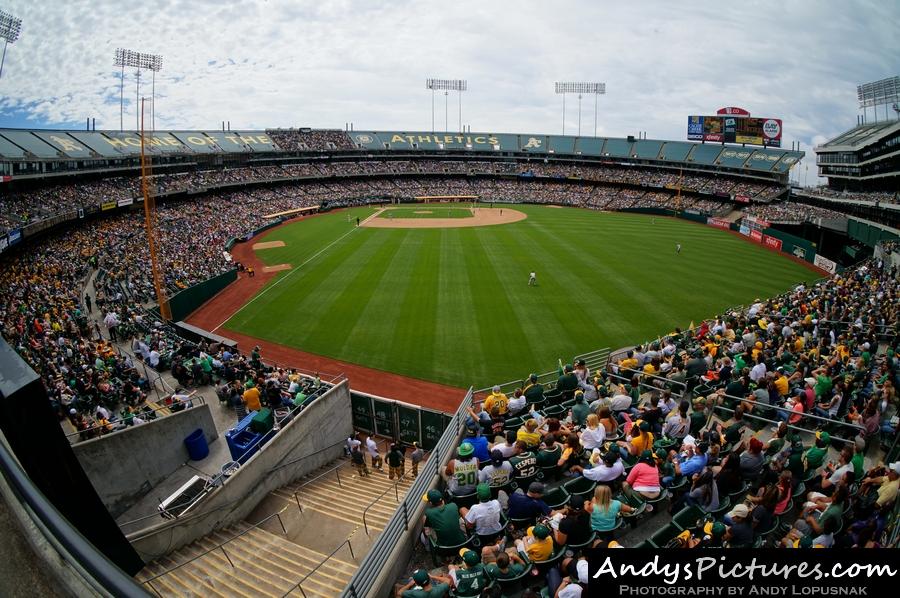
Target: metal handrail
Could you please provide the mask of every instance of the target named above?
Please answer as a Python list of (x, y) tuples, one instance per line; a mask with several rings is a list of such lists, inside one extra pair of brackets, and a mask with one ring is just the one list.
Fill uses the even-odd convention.
[(311, 453), (308, 453), (296, 459), (278, 465), (268, 470), (267, 475), (273, 472), (303, 460), (307, 458), (329, 450), (337, 446), (346, 444), (346, 440), (342, 440), (342, 441), (334, 443), (316, 451)]
[(673, 384), (682, 386), (686, 388), (687, 384), (683, 382), (678, 381), (669, 379), (665, 377), (653, 374), (647, 374), (640, 370), (636, 370), (631, 368), (619, 368), (622, 370), (633, 372), (645, 377), (649, 377), (660, 380), (669, 384)]
[(301, 513), (303, 512), (298, 495), (300, 489), (306, 485), (315, 481), (335, 471), (337, 479), (340, 488), (343, 488), (340, 480), (339, 471), (346, 463), (342, 461), (333, 467), (322, 473), (310, 479), (305, 481), (296, 488), (292, 494), (293, 497)]
[[(754, 419), (776, 425), (780, 425), (782, 423), (786, 423), (787, 428), (811, 434), (815, 434), (817, 431), (780, 421), (772, 420), (758, 415), (746, 414), (743, 416), (748, 419)], [(713, 411), (717, 409), (723, 411), (734, 413), (734, 410), (720, 405), (714, 405)], [(836, 440), (849, 444), (855, 441), (850, 440), (836, 436), (830, 435), (830, 438)], [(708, 422), (711, 420), (708, 417)]]
[[(787, 414), (797, 415), (797, 412), (781, 406), (765, 404), (745, 398), (736, 397), (731, 395), (724, 394), (716, 396), (723, 396), (727, 398), (754, 405), (756, 407), (766, 409), (772, 409), (789, 413)], [(863, 426), (849, 422), (842, 421), (816, 415), (808, 412), (804, 412), (801, 417), (806, 417), (837, 425), (856, 428), (862, 431), (866, 430)], [(745, 413), (745, 417), (760, 417), (755, 416), (751, 413)]]
[(462, 432), (462, 423), (467, 408), (471, 405), (473, 393), (471, 386), (466, 395), (433, 449), (428, 459), (422, 466), (420, 475), (414, 480), (403, 502), (404, 509), (396, 511), (345, 588), (341, 596), (358, 598), (369, 595), (375, 580), (384, 567), (388, 558), (393, 553), (401, 533), (409, 528), (410, 506), (414, 511), (421, 502), (419, 498), (432, 483), (435, 477), (439, 477), (441, 469), (451, 457), (451, 452)]
[[(551, 384), (554, 376), (558, 377), (558, 369), (549, 371), (536, 375), (539, 381), (544, 378), (551, 377), (549, 382), (539, 382), (546, 386)], [(519, 379), (498, 384), (501, 388), (501, 390), (508, 387), (521, 385), (525, 383), (528, 379)], [(609, 348), (603, 348), (592, 352), (581, 355), (575, 356), (575, 359), (581, 358), (585, 355), (600, 354), (606, 350), (608, 356)], [(480, 389), (478, 389), (473, 391), (475, 395), (490, 392), (494, 385)]]
[(364, 510), (362, 516), (365, 533), (370, 536), (367, 525), (366, 516), (370, 508), (374, 506), (378, 502), (390, 491), (393, 489), (395, 492), (396, 503), (400, 503), (398, 486), (404, 479), (406, 475), (404, 472), (392, 487), (389, 487), (378, 496), (370, 502)]
[(230, 557), (224, 549), (225, 545), (257, 528), (272, 518), (277, 518), (282, 528), (284, 534), (287, 535), (286, 529), (281, 518), (281, 515), (287, 508), (268, 516), (239, 533), (191, 558), (173, 567), (155, 575), (141, 582), (143, 584), (147, 584), (160, 598), (164, 598), (155, 588), (151, 582), (197, 560), (216, 550), (222, 549), (222, 551), (232, 568), (236, 568)]
[[(77, 430), (74, 432), (66, 434), (66, 438), (70, 438), (91, 431), (101, 429), (106, 427), (105, 425), (98, 424), (81, 430)], [(190, 409), (205, 404), (205, 397), (200, 395), (195, 399), (190, 399), (193, 404), (196, 400), (196, 403), (185, 409)], [(171, 406), (167, 405), (158, 405), (155, 407), (150, 407), (151, 411), (158, 412), (167, 409), (171, 409)], [(111, 426), (124, 423), (122, 419), (115, 419), (106, 424)], [(199, 391), (195, 390), (186, 396), (192, 397)], [(121, 431), (115, 429), (108, 432), (110, 433)], [(140, 415), (136, 413), (135, 415)]]
[(306, 580), (329, 560), (346, 544), (350, 552), (352, 558), (356, 558), (352, 549), (351, 538), (347, 538), (322, 560), (299, 581), (281, 596), (284, 598), (290, 594), (296, 589), (300, 589), (301, 593), (306, 597), (306, 594), (301, 585)]

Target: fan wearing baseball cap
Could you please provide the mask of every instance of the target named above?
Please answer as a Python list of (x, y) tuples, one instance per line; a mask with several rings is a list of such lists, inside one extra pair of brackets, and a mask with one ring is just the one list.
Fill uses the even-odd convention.
[(410, 581), (406, 584), (398, 589), (398, 594), (403, 598), (442, 598), (449, 594), (451, 580), (449, 577), (437, 575), (431, 575), (424, 569), (419, 569), (414, 572)]
[(522, 540), (516, 540), (516, 546), (519, 552), (525, 554), (532, 562), (546, 560), (553, 554), (554, 544), (548, 527), (542, 524), (539, 524), (528, 528), (526, 535)]
[(898, 495), (898, 487), (900, 487), (900, 461), (890, 463), (886, 470), (882, 467), (872, 471), (873, 474), (879, 474), (883, 472), (883, 475), (871, 475), (863, 479), (861, 485), (861, 494), (865, 492), (868, 488), (877, 486), (877, 493), (876, 506), (881, 507), (892, 504), (896, 499)]
[(748, 547), (752, 545), (753, 541), (753, 528), (749, 520), (750, 511), (746, 504), (740, 503), (731, 510), (728, 515), (733, 522), (726, 533), (725, 538), (730, 547)]
[(449, 573), (453, 583), (455, 596), (462, 598), (473, 598), (481, 595), (481, 591), (489, 584), (490, 580), (485, 570), (478, 553), (468, 548), (462, 548), (459, 553), (465, 565), (461, 568), (454, 565), (449, 565)]

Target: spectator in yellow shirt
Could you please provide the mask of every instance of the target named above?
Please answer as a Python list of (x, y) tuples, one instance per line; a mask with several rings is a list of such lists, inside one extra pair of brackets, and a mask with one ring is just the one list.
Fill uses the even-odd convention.
[(552, 555), (554, 547), (553, 540), (550, 534), (550, 530), (544, 525), (539, 524), (528, 528), (525, 538), (516, 541), (516, 546), (519, 552), (526, 555), (531, 562), (548, 560)]
[(493, 409), (496, 405), (500, 416), (505, 416), (508, 412), (508, 399), (506, 395), (502, 393), (499, 385), (495, 385), (492, 390), (492, 393), (486, 399), (483, 406), (485, 411), (488, 413), (493, 413)]

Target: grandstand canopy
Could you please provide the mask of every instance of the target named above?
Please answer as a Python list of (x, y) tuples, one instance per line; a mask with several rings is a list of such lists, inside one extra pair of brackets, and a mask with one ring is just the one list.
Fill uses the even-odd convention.
[(896, 150), (900, 141), (900, 120), (859, 125), (839, 135), (815, 149), (820, 177), (827, 177), (832, 188), (843, 190), (866, 191), (896, 191), (900, 177), (900, 153)]

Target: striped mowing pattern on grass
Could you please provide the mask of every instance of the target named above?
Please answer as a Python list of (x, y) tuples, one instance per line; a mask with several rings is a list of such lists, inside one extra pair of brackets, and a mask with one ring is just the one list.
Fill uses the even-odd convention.
[(389, 219), (413, 219), (446, 218), (472, 218), (473, 214), (470, 208), (466, 207), (439, 205), (441, 204), (424, 204), (424, 205), (413, 207), (401, 207), (389, 208), (379, 214), (378, 218)]
[[(458, 386), (485, 385), (552, 368), (558, 359), (603, 346), (617, 347), (651, 338), (710, 316), (727, 307), (785, 291), (797, 282), (817, 279), (816, 273), (782, 256), (717, 229), (668, 218), (522, 205), (515, 208), (529, 214), (526, 220), (502, 226), (446, 229), (356, 229), (355, 222), (374, 213), (368, 208), (325, 215), (273, 231), (264, 240), (285, 240), (285, 247), (269, 249), (257, 255), (267, 264), (305, 264), (281, 274), (270, 283), (279, 285), (247, 304), (224, 327), (307, 351), (397, 373)], [(536, 271), (538, 286), (526, 286), (530, 271)], [(683, 246), (680, 256), (675, 253), (676, 242)], [(321, 248), (346, 235), (323, 252)]]

